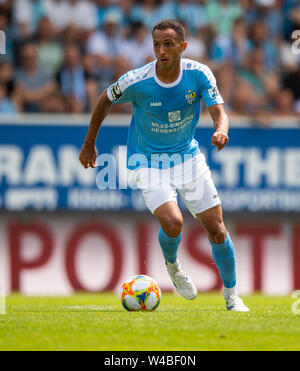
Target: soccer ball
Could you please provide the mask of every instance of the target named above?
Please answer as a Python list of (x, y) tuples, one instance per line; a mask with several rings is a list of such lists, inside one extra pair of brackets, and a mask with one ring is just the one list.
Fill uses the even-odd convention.
[(161, 296), (161, 291), (158, 285), (155, 280), (148, 276), (144, 275), (136, 275), (131, 277), (123, 283), (121, 290), (121, 298), (122, 304), (127, 311), (152, 311), (156, 309), (159, 305)]

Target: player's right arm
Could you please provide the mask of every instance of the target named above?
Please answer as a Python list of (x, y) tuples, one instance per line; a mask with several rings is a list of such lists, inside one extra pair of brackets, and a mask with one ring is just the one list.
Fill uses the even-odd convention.
[(112, 104), (111, 100), (109, 100), (107, 94), (107, 90), (105, 90), (100, 96), (94, 109), (92, 114), (88, 131), (83, 145), (80, 153), (79, 160), (84, 167), (85, 168), (90, 168), (88, 167), (95, 168), (96, 166), (96, 159), (97, 155), (96, 144), (96, 139), (101, 125), (108, 113)]
[(80, 154), (79, 159), (82, 165), (86, 168), (90, 167), (95, 168), (96, 166), (96, 161), (97, 153), (95, 144), (99, 129), (103, 121), (107, 115), (112, 104), (120, 104), (129, 102), (133, 102), (135, 98), (134, 91), (132, 87), (132, 83), (133, 81), (132, 74), (128, 73), (120, 77), (118, 81), (113, 84), (107, 89), (105, 90), (99, 98), (95, 108), (92, 115), (88, 131)]

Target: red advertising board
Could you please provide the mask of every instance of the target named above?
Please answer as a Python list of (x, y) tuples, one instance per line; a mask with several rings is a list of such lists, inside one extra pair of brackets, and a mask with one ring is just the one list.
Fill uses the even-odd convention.
[[(174, 290), (167, 274), (157, 238), (159, 225), (151, 214), (119, 214), (115, 213), (101, 214), (34, 214), (23, 216), (16, 214), (2, 214), (0, 226), (0, 288), (7, 292), (18, 291), (31, 295), (66, 295), (76, 291), (119, 291), (122, 280), (134, 274), (146, 274), (155, 278), (163, 290)], [(237, 271), (239, 292), (246, 294), (255, 291), (259, 291), (269, 294), (286, 294), (300, 288), (300, 219), (290, 218), (284, 219), (277, 217), (267, 218), (239, 217), (226, 218), (226, 223), (235, 244), (237, 260)], [(196, 284), (199, 291), (220, 290), (222, 286), (216, 267), (212, 259), (210, 246), (200, 224), (190, 216), (185, 216), (183, 235), (179, 256), (185, 270), (189, 272)]]

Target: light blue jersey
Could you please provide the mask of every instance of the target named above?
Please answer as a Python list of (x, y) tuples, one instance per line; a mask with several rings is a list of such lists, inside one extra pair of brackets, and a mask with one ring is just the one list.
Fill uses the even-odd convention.
[[(200, 152), (198, 144), (194, 137), (195, 130), (200, 114), (200, 102), (202, 98), (207, 107), (224, 102), (218, 91), (215, 78), (210, 69), (205, 65), (189, 59), (181, 59), (181, 69), (177, 80), (170, 84), (166, 84), (159, 80), (156, 74), (156, 60), (136, 70), (131, 71), (122, 76), (117, 82), (109, 87), (107, 91), (108, 98), (114, 103), (118, 104), (132, 102), (133, 106), (133, 114), (128, 134), (127, 149), (127, 168), (132, 169), (155, 166), (155, 162), (150, 160), (157, 154), (162, 159), (163, 154), (170, 156), (178, 154), (183, 162), (187, 157), (193, 157)], [(135, 160), (140, 157), (147, 158), (146, 162)], [(174, 166), (172, 162), (166, 161), (167, 166)]]

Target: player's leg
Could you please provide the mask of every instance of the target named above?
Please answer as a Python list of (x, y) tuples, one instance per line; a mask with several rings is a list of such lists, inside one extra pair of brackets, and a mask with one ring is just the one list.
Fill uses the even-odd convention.
[(183, 219), (181, 212), (177, 204), (177, 191), (167, 183), (162, 184), (160, 179), (162, 179), (160, 171), (156, 169), (147, 170), (141, 169), (137, 175), (136, 179), (138, 188), (140, 188), (144, 199), (148, 208), (157, 218), (161, 226), (158, 238), (166, 263), (167, 269), (171, 279), (179, 294), (188, 299), (192, 299), (196, 297), (197, 293), (196, 287), (189, 278), (182, 270), (180, 263), (177, 258), (177, 253), (181, 238), (181, 234)]
[(231, 293), (235, 292), (236, 281), (235, 254), (234, 247), (229, 234), (224, 224), (221, 205), (218, 205), (195, 215), (200, 222), (206, 232), (207, 236), (212, 247), (212, 251), (213, 257), (217, 266), (226, 291), (227, 289)]
[(221, 205), (217, 205), (200, 213), (196, 214), (196, 216), (202, 225), (206, 232), (212, 248), (212, 254), (222, 280), (224, 285), (224, 297), (226, 301), (226, 309), (234, 311), (250, 311), (244, 304), (243, 301), (239, 298), (236, 287), (236, 263), (234, 246), (229, 233), (226, 228), (223, 219)]
[(181, 240), (183, 220), (182, 214), (176, 202), (174, 201), (170, 201), (161, 205), (155, 209), (154, 214), (160, 223), (161, 227), (159, 233), (159, 241), (166, 263), (168, 273), (178, 293), (187, 299), (192, 300), (197, 296), (197, 290), (194, 284), (186, 273), (182, 269), (181, 265), (177, 257), (178, 248)]
[(177, 253), (179, 244), (180, 244), (182, 233), (183, 218), (180, 210), (176, 201), (170, 201), (163, 204), (155, 209), (154, 214), (159, 221), (161, 227), (159, 233), (159, 240), (165, 260), (170, 263), (175, 263), (177, 260)]
[[(178, 190), (187, 207), (194, 217), (199, 219), (205, 230), (212, 247), (213, 256), (224, 284), (225, 289), (224, 294), (226, 300), (227, 308), (233, 310), (248, 310), (245, 306), (239, 304), (241, 299), (237, 296), (236, 287), (235, 256), (234, 247), (229, 234), (224, 224), (223, 220), (221, 204), (218, 194), (212, 179), (209, 169), (201, 176), (179, 189)], [(237, 305), (233, 306), (230, 303), (233, 296)]]

